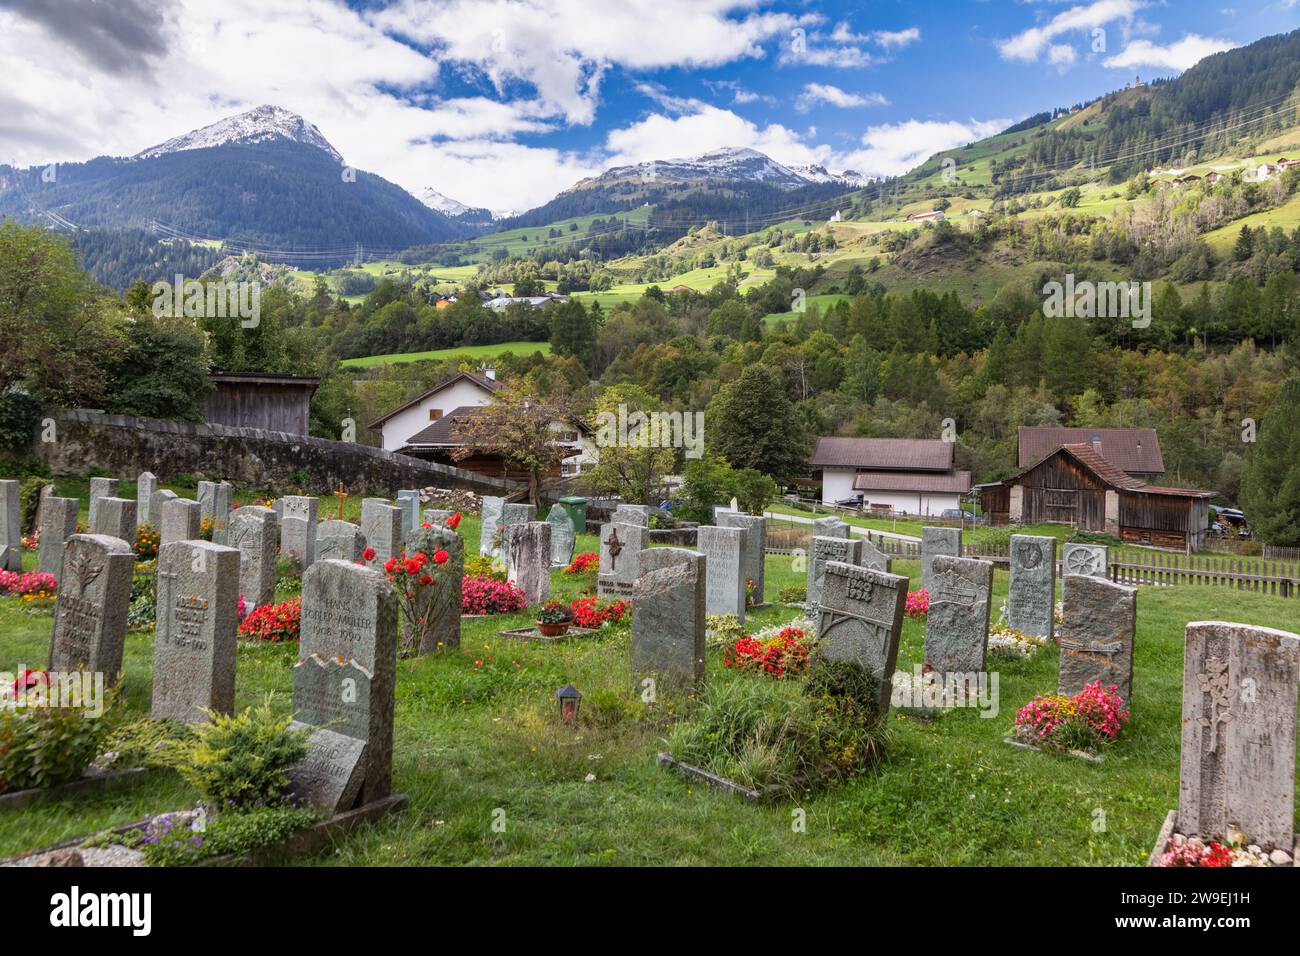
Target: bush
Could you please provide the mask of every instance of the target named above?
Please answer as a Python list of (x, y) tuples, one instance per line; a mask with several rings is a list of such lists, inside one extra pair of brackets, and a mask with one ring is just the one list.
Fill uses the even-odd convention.
[(494, 563), (489, 555), (476, 555), (465, 559), (464, 566), (464, 576), (469, 577), (504, 581), (508, 578), (505, 570)]
[(477, 615), (507, 613), (524, 610), (527, 606), (527, 598), (523, 591), (509, 582), (488, 578), (473, 577), (466, 575), (462, 581), (462, 613)]
[(811, 652), (812, 643), (803, 630), (795, 627), (786, 627), (765, 641), (747, 634), (733, 641), (725, 650), (723, 661), (724, 667), (760, 673), (780, 679), (785, 676), (799, 674), (807, 670)]
[(250, 639), (271, 642), (296, 642), (300, 639), (302, 599), (298, 597), (279, 604), (262, 606), (255, 609), (246, 616), (239, 626), (240, 634)]
[(150, 523), (142, 523), (137, 526), (134, 548), (137, 559), (143, 561), (152, 560), (157, 558), (160, 541), (160, 534)]
[(801, 604), (806, 602), (807, 598), (807, 592), (806, 585), (792, 585), (781, 588), (778, 594), (778, 600), (782, 603), (789, 604), (796, 603)]
[(1048, 749), (1094, 753), (1117, 739), (1130, 716), (1124, 701), (1116, 692), (1116, 684), (1104, 690), (1098, 681), (1085, 686), (1084, 690), (1075, 695), (1038, 695), (1016, 713), (1015, 723), (1017, 735), (1031, 744)]
[(97, 755), (111, 725), (103, 716), (91, 717), (84, 708), (44, 706), (16, 707), (0, 707), (0, 792), (53, 787), (79, 779)]
[(631, 604), (621, 600), (603, 601), (593, 597), (572, 600), (570, 607), (574, 624), (579, 627), (592, 629), (601, 627), (606, 624), (615, 625), (624, 620)]
[(565, 575), (577, 575), (597, 572), (599, 564), (599, 554), (595, 552), (586, 552), (575, 556), (569, 566), (565, 568)]
[(35, 531), (40, 502), (41, 491), (49, 481), (41, 477), (30, 477), (22, 480), (19, 493), (20, 507), (20, 523), (22, 528), (28, 531)]
[(19, 392), (0, 393), (0, 448), (12, 452), (21, 452), (32, 443), (41, 412), (41, 404), (28, 396)]
[(138, 843), (149, 866), (181, 866), (192, 865), (201, 860), (230, 854), (236, 855), (280, 843), (317, 821), (321, 816), (320, 812), (311, 808), (282, 804), (277, 806), (260, 807), (242, 812), (225, 812), (206, 820), (201, 830), (194, 828), (194, 821), (179, 815), (167, 814), (153, 819), (145, 830), (139, 834)]
[(130, 606), (127, 621), (128, 629), (143, 629), (152, 626), (156, 621), (156, 592), (155, 588), (156, 578), (150, 574), (135, 575), (132, 581)]
[(234, 716), (210, 713), (211, 723), (195, 725), (193, 735), (171, 744), (172, 765), (193, 786), (203, 803), (219, 811), (281, 802), (290, 785), (288, 770), (306, 755), (308, 730), (291, 728), (291, 718), (275, 716), (268, 702), (257, 708), (249, 708)]

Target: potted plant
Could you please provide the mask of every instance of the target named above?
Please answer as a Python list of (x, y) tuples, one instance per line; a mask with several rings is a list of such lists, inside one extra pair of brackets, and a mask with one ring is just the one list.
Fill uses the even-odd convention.
[(535, 623), (540, 633), (546, 637), (557, 637), (566, 633), (573, 619), (573, 613), (571, 609), (558, 599), (552, 599), (544, 604), (538, 613)]

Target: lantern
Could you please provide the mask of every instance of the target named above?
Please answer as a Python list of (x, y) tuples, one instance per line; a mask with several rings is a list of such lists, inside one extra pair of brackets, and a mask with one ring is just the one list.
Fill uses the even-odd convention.
[(556, 692), (556, 697), (558, 702), (560, 718), (565, 725), (571, 726), (576, 723), (579, 705), (582, 695), (573, 685), (567, 684)]

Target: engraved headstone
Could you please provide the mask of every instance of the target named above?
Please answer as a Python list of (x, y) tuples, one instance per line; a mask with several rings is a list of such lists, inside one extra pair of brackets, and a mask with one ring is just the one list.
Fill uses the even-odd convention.
[(758, 516), (733, 512), (719, 512), (716, 517), (716, 522), (720, 527), (743, 528), (746, 532), (744, 558), (744, 573), (746, 580), (754, 582), (755, 603), (762, 604), (765, 600), (765, 571), (766, 541), (765, 518)]
[(851, 536), (850, 526), (839, 518), (831, 516), (826, 518), (814, 519), (812, 523), (812, 537), (826, 537), (847, 538)]
[(499, 560), (503, 562), (508, 561), (507, 542), (510, 527), (536, 521), (536, 507), (530, 504), (514, 503), (505, 503), (502, 507), (500, 523), (503, 529), (501, 534)]
[(280, 555), (290, 557), (304, 570), (316, 561), (316, 539), (318, 520), (319, 499), (313, 496), (287, 496), (279, 500), (281, 506), (279, 527), (280, 533)]
[(962, 556), (962, 546), (961, 529), (955, 528), (923, 527), (921, 539), (921, 563), (922, 579), (921, 586), (928, 591), (930, 586), (932, 559), (938, 555), (957, 557)]
[(435, 564), (438, 550), (447, 551), (448, 559), (437, 568), (437, 585), (427, 596), (424, 613), (433, 624), (423, 638), (418, 650), (420, 654), (459, 649), (460, 642), (465, 543), (457, 532), (437, 523), (428, 529), (420, 528), (408, 544), (408, 553), (424, 553)]
[(938, 673), (974, 674), (984, 672), (987, 649), (994, 564), (986, 560), (938, 555), (933, 560), (925, 638), (925, 661)]
[(617, 523), (608, 523), (600, 526), (600, 543), (597, 593), (600, 598), (632, 599), (635, 583), (641, 572), (641, 554), (646, 548), (647, 529), (640, 526)]
[(1063, 544), (1062, 577), (1074, 574), (1105, 578), (1109, 577), (1109, 554), (1107, 546), (1075, 543)]
[(352, 523), (335, 519), (331, 519), (318, 525), (316, 540), (316, 560), (342, 560), (352, 562), (362, 561), (366, 546), (365, 538), (359, 526)]
[(393, 506), (385, 499), (367, 498), (362, 501), (360, 526), (368, 547), (375, 551), (374, 566), (381, 567), (392, 557), (401, 555), (403, 542), (402, 527), (402, 515), (400, 509)]
[(509, 524), (506, 528), (507, 569), (509, 581), (519, 587), (525, 593), (529, 607), (546, 602), (550, 595), (551, 526), (548, 522), (531, 521), (523, 524)]
[(111, 497), (99, 500), (94, 524), (91, 528), (91, 533), (111, 536), (130, 542), (134, 541), (135, 536), (137, 504), (135, 500)]
[(551, 526), (551, 562), (553, 566), (567, 566), (572, 560), (576, 542), (575, 530), (569, 512), (562, 506), (556, 503), (548, 513), (547, 521)]
[(391, 790), (392, 744), (398, 613), (396, 592), (383, 574), (370, 568), (335, 560), (318, 561), (304, 573), (300, 659), (293, 672), (293, 704), (296, 720), (367, 741), (366, 772), (360, 802), (369, 803), (388, 795)]
[(1179, 802), (1177, 830), (1187, 836), (1223, 838), (1231, 824), (1244, 834), (1247, 842), (1290, 853), (1294, 851), (1297, 686), (1300, 681), (1300, 636), (1289, 632), (1226, 622), (1191, 622), (1186, 627)]
[(878, 548), (870, 538), (863, 538), (861, 544), (861, 554), (858, 562), (860, 566), (887, 573), (892, 573), (892, 559), (888, 554)]
[(1049, 536), (1013, 535), (1010, 540), (1010, 580), (1007, 603), (1008, 611), (1007, 622), (1013, 628), (1031, 636), (1052, 640), (1054, 627), (1056, 569), (1056, 538)]
[(860, 564), (861, 540), (842, 537), (819, 537), (812, 538), (808, 558), (806, 600), (810, 612), (815, 615), (824, 584), (826, 567), (829, 562), (836, 561), (852, 564)]
[(152, 717), (199, 723), (208, 720), (205, 710), (231, 714), (234, 707), (240, 551), (198, 539), (169, 542), (159, 550), (157, 584), (157, 614), (153, 672)]
[(402, 489), (397, 492), (395, 504), (402, 516), (402, 530), (404, 539), (414, 532), (419, 525), (420, 492), (416, 489)]
[(712, 615), (735, 614), (742, 624), (745, 619), (745, 580), (743, 556), (746, 546), (747, 531), (742, 528), (700, 526), (697, 535), (697, 549), (706, 557), (706, 613)]
[(99, 502), (103, 499), (117, 496), (119, 483), (117, 479), (102, 477), (91, 477), (89, 484), (89, 501), (87, 526), (92, 529), (97, 527), (97, 521)]
[(63, 565), (59, 580), (51, 645), (50, 670), (65, 672), (81, 671), (104, 674), (106, 686), (114, 684), (121, 670), (135, 556), (130, 546), (123, 540), (106, 536), (73, 534), (61, 550)]
[(178, 499), (178, 494), (167, 489), (155, 489), (149, 500), (149, 522), (156, 531), (161, 532), (162, 516), (162, 509), (166, 502)]
[(653, 509), (645, 505), (622, 504), (616, 507), (610, 519), (612, 523), (619, 523), (636, 525), (645, 528), (649, 528), (649, 520)]
[(830, 659), (856, 661), (872, 671), (879, 681), (878, 703), (882, 717), (888, 713), (892, 692), (892, 679), (895, 669), (909, 582), (908, 578), (860, 567), (845, 562), (831, 561), (826, 567), (824, 587), (817, 616), (817, 637), (821, 652)]
[(0, 570), (15, 571), (22, 571), (22, 538), (20, 496), (20, 482), (16, 480), (0, 480)]
[(201, 507), (201, 518), (208, 519), (214, 517), (216, 482), (201, 480), (197, 482), (196, 497)]
[(483, 496), (482, 501), (479, 554), (497, 556), (499, 552), (497, 542), (504, 499), (499, 497), (489, 496)]
[(1118, 693), (1128, 705), (1132, 694), (1134, 639), (1136, 623), (1136, 589), (1087, 575), (1067, 575), (1064, 582), (1063, 620), (1057, 639), (1060, 650), (1058, 693), (1065, 695), (1078, 694), (1088, 684), (1099, 681), (1103, 689), (1116, 685)]
[(157, 478), (152, 472), (146, 471), (139, 474), (137, 478), (137, 525), (151, 523), (152, 511), (152, 498), (157, 489)]
[[(705, 593), (706, 557), (693, 551), (677, 548), (653, 548), (641, 554), (640, 573), (634, 585), (632, 619), (632, 671), (639, 688), (645, 678), (653, 679), (660, 688), (693, 689), (702, 685), (705, 674)], [(606, 528), (626, 528), (635, 526), (612, 524)]]
[(162, 518), (159, 536), (159, 547), (174, 542), (200, 539), (201, 521), (201, 508), (198, 502), (190, 499), (174, 498), (162, 502)]
[(308, 737), (306, 757), (290, 769), (289, 774), (294, 793), (305, 798), (308, 803), (331, 814), (343, 812), (354, 808), (360, 796), (366, 773), (366, 741), (324, 728), (315, 728)]
[(229, 524), (232, 508), (233, 487), (226, 481), (216, 483), (213, 493), (213, 542), (222, 545), (229, 545)]
[(229, 546), (240, 551), (239, 590), (244, 599), (246, 614), (259, 607), (274, 602), (276, 577), (276, 551), (277, 527), (275, 514), (271, 509), (263, 506), (246, 505), (234, 511), (229, 523)]
[(62, 572), (65, 542), (67, 538), (75, 533), (79, 509), (79, 500), (74, 498), (48, 497), (43, 505), (40, 534), (38, 569), (42, 572), (53, 574), (57, 579)]

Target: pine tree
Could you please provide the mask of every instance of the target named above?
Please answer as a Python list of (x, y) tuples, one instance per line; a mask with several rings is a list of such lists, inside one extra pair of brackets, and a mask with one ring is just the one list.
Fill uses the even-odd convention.
[(1266, 543), (1289, 547), (1300, 546), (1300, 452), (1300, 430), (1294, 426), (1300, 415), (1300, 378), (1292, 378), (1284, 382), (1272, 407), (1259, 428), (1242, 477), (1241, 501), (1247, 520), (1258, 536)]

